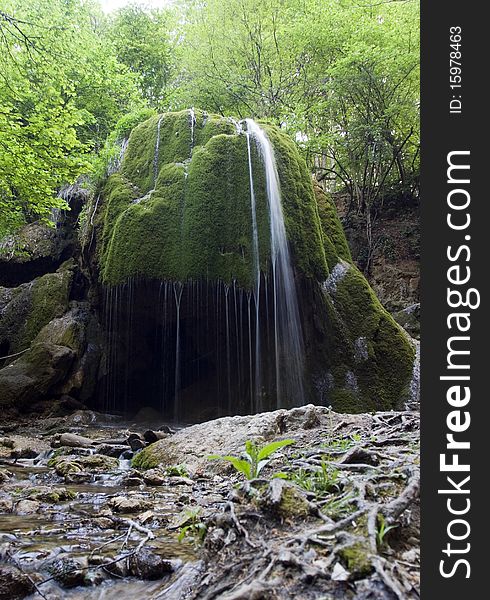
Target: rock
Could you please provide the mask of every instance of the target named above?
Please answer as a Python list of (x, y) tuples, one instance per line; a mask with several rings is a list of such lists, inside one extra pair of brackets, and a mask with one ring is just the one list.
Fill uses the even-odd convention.
[(158, 469), (150, 469), (145, 471), (143, 475), (143, 479), (146, 484), (152, 486), (160, 486), (164, 484), (165, 480), (165, 475)]
[(98, 322), (88, 302), (71, 302), (69, 311), (61, 317), (52, 320), (41, 330), (35, 341), (66, 346), (74, 352), (75, 360), (70, 371), (65, 379), (53, 390), (58, 394), (71, 396), (84, 402), (92, 397), (96, 385), (98, 368), (101, 356), (102, 339)]
[(141, 512), (147, 510), (151, 507), (151, 503), (141, 497), (135, 496), (118, 496), (111, 499), (108, 504), (115, 512), (122, 513), (132, 513)]
[(42, 439), (20, 435), (12, 435), (9, 439), (12, 444), (8, 444), (9, 448), (5, 448), (5, 453), (1, 447), (0, 450), (0, 456), (8, 456), (11, 458), (28, 458), (32, 459), (37, 457), (40, 455), (48, 452), (50, 448), (48, 444)]
[(261, 492), (258, 502), (264, 509), (276, 512), (284, 517), (307, 518), (310, 514), (310, 506), (305, 491), (301, 489), (297, 486), (283, 479), (271, 479), (265, 491)]
[(62, 558), (54, 561), (47, 567), (47, 570), (59, 584), (66, 588), (76, 587), (85, 583), (85, 573), (82, 569), (82, 563), (72, 558)]
[(124, 452), (128, 450), (128, 446), (122, 445), (101, 444), (97, 448), (96, 453), (100, 454), (115, 458), (119, 458)]
[[(60, 446), (56, 448), (56, 456), (88, 456), (92, 455), (94, 450), (93, 447), (76, 447)], [(56, 445), (56, 440), (51, 442)]]
[(66, 456), (62, 455), (53, 457), (48, 463), (49, 467), (53, 467), (58, 475), (65, 476), (69, 474), (85, 472), (112, 472), (117, 470), (119, 465), (117, 459), (103, 455), (90, 455), (84, 456)]
[(4, 483), (6, 481), (10, 478), (11, 474), (11, 473), (5, 470), (1, 469), (0, 470), (0, 484)]
[(354, 577), (359, 578), (368, 575), (373, 569), (373, 567), (370, 559), (371, 553), (370, 549), (365, 539), (361, 538), (357, 540), (354, 538), (349, 544), (340, 548), (338, 555), (344, 562), (348, 570)]
[(173, 561), (163, 558), (157, 554), (145, 548), (129, 558), (129, 568), (130, 574), (144, 580), (153, 580), (160, 579), (174, 571), (175, 566)]
[(161, 465), (165, 466), (184, 465), (191, 475), (201, 470), (209, 473), (228, 472), (229, 467), (224, 461), (209, 461), (207, 457), (211, 454), (230, 455), (241, 455), (246, 440), (256, 440), (260, 444), (275, 440), (289, 438), (299, 434), (304, 435), (315, 423), (319, 427), (328, 426), (331, 419), (337, 419), (329, 414), (328, 408), (308, 405), (290, 410), (281, 409), (277, 411), (247, 416), (224, 417), (210, 422), (202, 423), (181, 429), (173, 435), (152, 444), (134, 456), (133, 463), (134, 468), (150, 469)]
[[(121, 201), (97, 221), (101, 228), (95, 236), (97, 268), (104, 284), (116, 286), (135, 276), (138, 280), (130, 295), (140, 298), (140, 309), (130, 321), (138, 354), (126, 363), (121, 355), (119, 369), (127, 374), (127, 387), (132, 398), (149, 395), (143, 383), (154, 355), (154, 347), (142, 341), (155, 330), (155, 319), (146, 308), (158, 304), (162, 316), (167, 304), (156, 281), (207, 280), (203, 292), (216, 298), (216, 306), (225, 305), (230, 284), (247, 290), (254, 275), (253, 253), (243, 251), (252, 246), (248, 190), (240, 183), (249, 177), (246, 143), (229, 118), (193, 111), (194, 130), (206, 152), (193, 155), (182, 141), (189, 137), (189, 115), (184, 111), (155, 116), (142, 123), (133, 131), (119, 172), (111, 174), (99, 189), (103, 204), (117, 197)], [(301, 357), (284, 361), (280, 354), (274, 367), (274, 345), (265, 334), (261, 342), (262, 408), (272, 410), (278, 406), (274, 370), (280, 368), (282, 383), (278, 401), (285, 407), (302, 403), (301, 372), (308, 375), (304, 388), (319, 405), (327, 402), (340, 412), (401, 409), (406, 397), (415, 355), (400, 327), (381, 304), (361, 271), (356, 267), (332, 199), (319, 186), (315, 187), (294, 143), (281, 129), (270, 125), (261, 139), (276, 156), (279, 167), (283, 212), (293, 262), (297, 300), (305, 344), (289, 343), (288, 353), (301, 352)], [(206, 367), (197, 381), (187, 383), (179, 397), (179, 417), (194, 422), (227, 413), (231, 403), (245, 413), (256, 409), (248, 391), (238, 383), (248, 376), (244, 363), (228, 353), (228, 363), (223, 363), (214, 377)], [(204, 303), (195, 303), (187, 285), (183, 284), (182, 306), (192, 338), (207, 336), (199, 358), (203, 365), (219, 363), (219, 350), (209, 341), (216, 336), (217, 346), (223, 346), (222, 335), (230, 312), (218, 310), (207, 331), (200, 332), (197, 325), (205, 320)], [(269, 244), (271, 202), (262, 183), (256, 182), (256, 227), (261, 244), (261, 263), (269, 263), (273, 244)], [(122, 287), (117, 312), (121, 323), (120, 336), (127, 334), (129, 290)], [(150, 423), (153, 430), (162, 416), (154, 409), (143, 408), (135, 418)], [(164, 152), (155, 166), (155, 133), (159, 122), (165, 124), (159, 135)], [(182, 364), (197, 360), (192, 343), (182, 347)], [(271, 318), (260, 305), (258, 318), (260, 331), (265, 331)], [(157, 353), (164, 372), (175, 368), (168, 354), (166, 358)], [(241, 341), (228, 326), (228, 348)], [(355, 343), (362, 340), (366, 358), (360, 361)], [(181, 214), (177, 214), (176, 193), (181, 194)], [(168, 307), (174, 307), (173, 294), (167, 294)], [(241, 239), (237, 232), (250, 232)]]
[(93, 475), (89, 473), (81, 471), (82, 472), (76, 471), (78, 472), (70, 472), (65, 475), (65, 484), (73, 484), (77, 485), (85, 483), (90, 483), (93, 479)]
[(89, 448), (93, 446), (93, 441), (86, 437), (71, 433), (64, 433), (60, 435), (58, 440), (59, 446), (76, 447)]
[(7, 350), (1, 354), (13, 354), (23, 351), (29, 347), (44, 326), (54, 319), (64, 314), (68, 309), (70, 290), (73, 278), (73, 272), (68, 268), (61, 268), (55, 273), (50, 273), (14, 288), (0, 288), (0, 313), (2, 317), (0, 321), (0, 345)]
[(78, 400), (67, 395), (63, 395), (58, 400), (50, 401), (48, 405), (47, 415), (51, 417), (63, 417), (71, 414), (75, 411), (82, 410), (87, 410), (86, 406)]
[(350, 578), (350, 574), (339, 562), (335, 563), (335, 564), (331, 574), (331, 577), (332, 581), (346, 581)]
[(111, 472), (117, 470), (119, 466), (118, 460), (112, 457), (107, 456), (103, 455), (88, 455), (90, 456), (80, 457), (79, 460), (84, 469), (91, 470), (106, 472)]
[(95, 423), (99, 420), (104, 420), (102, 419), (98, 419), (98, 414), (93, 411), (87, 410), (78, 410), (67, 417), (65, 420), (66, 425), (69, 426), (78, 427), (90, 425)]
[(156, 431), (150, 430), (148, 430), (144, 432), (143, 437), (145, 441), (149, 444), (151, 444), (161, 439), (165, 439), (168, 435), (168, 433), (160, 430)]
[(0, 564), (0, 600), (21, 600), (33, 593), (35, 589), (33, 584), (26, 575), (16, 568), (5, 564)]
[(27, 282), (45, 273), (55, 271), (64, 259), (65, 261), (73, 251), (76, 238), (73, 229), (52, 227), (39, 222), (35, 222), (26, 225), (14, 234), (8, 236), (2, 240), (3, 251), (0, 255), (0, 285), (6, 285), (11, 287), (20, 283)]
[(138, 476), (134, 475), (129, 475), (124, 478), (123, 483), (125, 486), (130, 487), (138, 487), (144, 485), (144, 482), (142, 478)]
[(18, 459), (31, 459), (36, 458), (40, 453), (32, 448), (25, 447), (21, 448), (12, 450), (11, 454), (11, 458)]
[(0, 439), (0, 446), (1, 446), (12, 449), (13, 447), (14, 449), (14, 442), (12, 439), (3, 437), (1, 438)]
[(146, 443), (141, 437), (139, 434), (131, 434), (129, 435), (127, 440), (130, 447), (133, 452), (137, 452), (135, 451), (140, 450), (145, 447), (146, 447)]
[[(0, 498), (0, 513), (8, 513), (12, 512), (13, 506), (13, 501), (11, 497), (8, 496)], [(0, 483), (2, 483), (1, 480)]]
[(419, 339), (420, 337), (420, 303), (415, 303), (400, 311), (393, 314), (394, 319), (398, 323), (414, 338)]
[(82, 472), (82, 465), (76, 460), (69, 457), (60, 457), (60, 458), (50, 462), (58, 475), (66, 477), (66, 476)]
[(14, 407), (20, 410), (25, 410), (31, 404), (45, 396), (53, 386), (66, 376), (74, 360), (74, 352), (67, 347), (50, 344), (38, 343), (14, 362), (0, 370), (0, 406), (7, 407)]
[(31, 500), (23, 499), (18, 502), (15, 506), (14, 512), (18, 515), (28, 515), (38, 513), (41, 507), (41, 503), (35, 500)]
[(76, 493), (63, 487), (56, 487), (40, 486), (38, 487), (28, 489), (29, 499), (42, 502), (53, 503), (63, 502), (75, 499)]

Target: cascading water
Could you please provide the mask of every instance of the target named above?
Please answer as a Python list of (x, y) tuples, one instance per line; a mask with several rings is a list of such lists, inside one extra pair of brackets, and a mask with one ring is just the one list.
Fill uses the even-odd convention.
[(303, 361), (304, 353), (303, 340), (294, 275), (288, 245), (282, 208), (279, 177), (273, 147), (266, 134), (255, 121), (246, 118), (247, 130), (255, 140), (264, 164), (270, 220), (271, 252), (273, 284), (274, 329), (276, 372), (276, 383), (277, 405), (280, 406), (284, 392), (288, 394), (295, 404), (300, 405), (304, 403), (303, 375), (304, 367)]
[(160, 136), (161, 124), (163, 119), (163, 115), (161, 115), (158, 120), (157, 126), (157, 130), (155, 147), (153, 165), (153, 186), (155, 186), (157, 181), (159, 166), (159, 156), (160, 140)]
[(249, 179), (251, 204), (252, 226), (253, 265), (255, 277), (255, 287), (254, 291), (255, 307), (255, 396), (256, 410), (261, 410), (262, 408), (260, 399), (261, 395), (260, 358), (260, 321), (259, 317), (260, 313), (260, 285), (261, 277), (257, 220), (256, 209), (256, 201), (253, 177), (251, 146), (251, 132), (246, 131), (249, 172)]
[[(201, 420), (203, 415), (241, 414), (304, 403), (303, 382), (303, 342), (295, 283), (283, 216), (279, 178), (273, 148), (266, 134), (253, 120), (236, 123), (236, 135), (246, 137), (250, 199), (251, 270), (252, 276), (251, 288), (246, 290), (233, 281), (228, 284), (218, 280), (152, 281), (130, 278), (126, 283), (106, 289), (105, 320), (109, 349), (104, 403), (106, 409), (131, 411), (140, 406), (151, 405), (173, 420)], [(270, 230), (270, 272), (261, 271), (260, 240), (264, 237), (261, 226)], [(158, 120), (153, 162), (154, 183), (158, 179), (161, 116)], [(192, 145), (195, 140), (196, 117), (191, 109), (189, 116)]]
[(195, 143), (195, 133), (196, 117), (194, 108), (191, 108), (189, 112), (190, 113), (190, 117), (191, 137), (191, 153)]

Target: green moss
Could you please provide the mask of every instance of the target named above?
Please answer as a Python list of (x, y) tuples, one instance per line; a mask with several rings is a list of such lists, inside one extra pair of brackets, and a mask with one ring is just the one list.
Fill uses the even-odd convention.
[[(364, 338), (368, 360), (356, 359), (354, 366), (361, 397), (364, 409), (388, 410), (399, 408), (407, 393), (412, 371), (415, 351), (401, 328), (382, 306), (362, 274), (351, 265), (342, 279), (338, 282), (334, 299), (335, 306), (339, 316), (346, 325), (349, 340), (352, 345), (360, 338)], [(340, 404), (352, 406), (347, 400), (348, 394), (344, 394)]]
[(61, 316), (67, 309), (73, 273), (68, 269), (60, 270), (56, 273), (47, 274), (35, 280), (33, 284), (30, 304), (30, 308), (23, 335), (22, 344), (26, 346), (33, 340), (43, 327), (53, 319)]
[(352, 263), (352, 258), (345, 234), (334, 204), (330, 196), (325, 193), (319, 185), (315, 185), (314, 190), (318, 211), (323, 233), (324, 247), (328, 265), (330, 270), (338, 263), (339, 259)]
[(309, 516), (310, 512), (310, 506), (304, 494), (299, 490), (293, 486), (285, 486), (282, 490), (281, 500), (277, 508), (278, 512), (283, 516), (288, 517), (305, 518)]
[(370, 409), (366, 402), (366, 398), (362, 397), (350, 390), (340, 387), (336, 387), (332, 391), (329, 397), (329, 403), (336, 412), (344, 413), (359, 414), (365, 412)]
[(156, 468), (161, 462), (157, 454), (152, 447), (154, 445), (151, 445), (143, 449), (134, 456), (131, 463), (133, 468), (144, 470)]
[[(102, 280), (110, 284), (118, 284), (135, 275), (159, 279), (209, 278), (230, 283), (234, 280), (243, 287), (250, 288), (254, 279), (248, 155), (246, 136), (237, 134), (233, 120), (196, 111), (193, 126), (189, 110), (153, 117), (136, 127), (131, 134), (121, 172), (110, 177), (102, 189), (103, 203), (99, 249)], [(282, 188), (285, 219), (292, 250), (300, 270), (309, 277), (324, 278), (328, 273), (323, 246), (321, 229), (309, 174), (294, 144), (276, 129), (267, 126), (267, 132), (275, 146)], [(261, 268), (265, 272), (269, 270), (270, 250), (270, 232), (264, 168), (254, 143), (252, 157)], [(155, 152), (159, 122), (160, 134), (158, 156)], [(155, 181), (155, 162), (158, 157), (158, 167)]]
[(364, 577), (370, 574), (373, 569), (371, 561), (369, 557), (370, 555), (370, 550), (367, 544), (360, 541), (341, 549), (338, 552), (339, 557), (344, 560), (347, 570), (355, 577)]
[(30, 499), (44, 502), (53, 503), (63, 502), (67, 501), (72, 500), (77, 496), (76, 492), (69, 490), (65, 488), (31, 488), (26, 492)]
[[(186, 281), (190, 279), (219, 280), (249, 289), (254, 283), (253, 245), (247, 137), (238, 134), (233, 120), (196, 111), (193, 121), (190, 110), (151, 117), (133, 130), (120, 173), (110, 176), (101, 190), (101, 208), (97, 216), (98, 259), (103, 284), (120, 285), (132, 277)], [(354, 267), (346, 239), (332, 201), (319, 187), (313, 188), (310, 174), (294, 143), (277, 128), (270, 125), (262, 125), (274, 147), (281, 187), (284, 218), (299, 285), (310, 374), (324, 379), (328, 397), (322, 392), (322, 399), (338, 410), (349, 412), (398, 408), (407, 393), (415, 352), (399, 327), (382, 307), (362, 274)], [(258, 228), (260, 264), (263, 273), (270, 270), (270, 227), (264, 167), (256, 147), (252, 144), (252, 166)], [(346, 274), (324, 294), (318, 284), (325, 281), (339, 261), (345, 261)], [(160, 464), (158, 458), (148, 448), (135, 458), (135, 466), (149, 468)], [(358, 356), (361, 339), (365, 356)]]

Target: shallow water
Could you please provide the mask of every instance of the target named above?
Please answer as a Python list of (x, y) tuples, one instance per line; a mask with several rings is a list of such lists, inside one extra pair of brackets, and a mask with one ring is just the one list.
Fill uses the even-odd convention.
[[(47, 464), (52, 451), (36, 459), (1, 460), (1, 468), (12, 475), (0, 488), (0, 499), (12, 503), (14, 512), (0, 512), (0, 551), (3, 558), (7, 552), (24, 572), (33, 576), (48, 600), (75, 599), (148, 599), (161, 597), (181, 598), (181, 575), (197, 561), (194, 545), (187, 541), (179, 542), (177, 538), (178, 528), (172, 526), (175, 516), (186, 506), (182, 499), (191, 495), (191, 488), (173, 484), (154, 487), (144, 486), (128, 487), (122, 484), (129, 465), (127, 461), (120, 461), (118, 470), (104, 473), (93, 473), (92, 481), (76, 484), (66, 484)], [(52, 580), (41, 584), (49, 578), (48, 565), (58, 558), (71, 558), (86, 561), (92, 554), (112, 560), (126, 550), (136, 548), (146, 535), (129, 525), (132, 520), (153, 532), (154, 538), (146, 542), (144, 548), (165, 559), (176, 561), (181, 565), (175, 572), (157, 581), (142, 581), (133, 577), (112, 578), (95, 585), (65, 589)], [(74, 493), (75, 498), (54, 503), (42, 499), (40, 510), (31, 514), (15, 514), (17, 502), (29, 499), (35, 488), (51, 491), (61, 488)], [(108, 510), (111, 498), (129, 495), (138, 497), (149, 503), (149, 508), (133, 514), (117, 514)], [(103, 569), (92, 566), (84, 570), (96, 578)], [(107, 430), (97, 432), (94, 437), (107, 439)], [(139, 515), (145, 511), (150, 514), (145, 520), (139, 521)], [(29, 598), (39, 600), (40, 596), (36, 593)], [(115, 523), (109, 519), (113, 516), (121, 521)], [(168, 586), (175, 586), (173, 592)]]

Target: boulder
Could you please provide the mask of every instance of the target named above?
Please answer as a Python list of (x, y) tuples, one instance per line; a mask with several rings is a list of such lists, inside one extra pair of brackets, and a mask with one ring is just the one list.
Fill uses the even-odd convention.
[[(331, 197), (312, 185), (311, 175), (294, 142), (278, 127), (237, 122), (195, 110), (155, 115), (132, 130), (119, 171), (112, 173), (102, 185), (99, 208), (95, 218), (96, 266), (106, 290), (112, 323), (111, 381), (125, 380), (125, 402), (141, 405), (142, 397), (161, 398), (162, 411), (175, 422), (196, 421), (233, 412), (243, 413), (292, 407), (310, 401), (345, 412), (401, 409), (408, 397), (415, 351), (403, 331), (378, 300), (362, 273), (354, 265), (347, 241)], [(158, 359), (162, 372), (174, 373), (173, 353), (155, 357), (155, 346), (146, 342), (154, 332), (176, 328), (175, 302), (179, 296), (179, 318), (185, 315), (186, 344), (182, 344), (180, 360), (182, 372), (195, 368), (199, 375), (188, 376), (176, 402), (172, 381), (152, 386), (147, 370)], [(281, 237), (284, 278), (273, 276), (270, 208), (279, 195), (290, 258)], [(256, 360), (243, 361), (248, 331), (240, 326), (247, 318), (246, 297), (262, 334)], [(289, 291), (274, 297), (286, 299), (287, 308), (266, 309), (277, 285)], [(257, 265), (262, 275), (259, 298), (250, 300), (250, 293), (256, 287)], [(213, 316), (206, 331), (198, 328), (209, 319), (202, 312), (208, 305)], [(255, 218), (251, 228), (251, 179), (253, 186)], [(249, 372), (249, 364), (260, 365), (260, 378)], [(266, 152), (273, 153), (277, 171), (264, 158)], [(260, 387), (251, 395), (248, 382), (260, 380)], [(272, 179), (281, 192), (270, 196)], [(146, 419), (154, 425), (160, 418), (154, 414)], [(200, 296), (208, 298), (207, 302), (195, 302)], [(264, 333), (275, 328), (275, 335)]]
[(55, 318), (62, 316), (68, 309), (70, 291), (73, 278), (74, 265), (70, 260), (54, 273), (49, 273), (14, 288), (0, 288), (0, 346), (2, 350), (1, 357), (24, 351), (31, 344), (42, 328)]
[(86, 437), (71, 433), (62, 433), (57, 441), (57, 446), (77, 447), (88, 448), (93, 447), (93, 441)]
[(150, 508), (151, 508), (151, 503), (141, 497), (137, 496), (132, 496), (128, 495), (126, 496), (118, 496), (113, 498), (109, 501), (109, 505), (114, 512), (121, 513), (132, 513), (141, 512)]
[(416, 339), (420, 339), (420, 303), (415, 303), (393, 314), (393, 318), (408, 332), (410, 336)]
[(9, 286), (15, 286), (32, 280), (39, 276), (56, 270), (62, 262), (72, 255), (76, 239), (75, 232), (69, 228), (59, 228), (36, 222), (26, 225), (14, 234), (8, 236), (2, 242), (2, 251), (0, 255), (0, 285)]
[(133, 468), (152, 469), (160, 465), (166, 467), (182, 464), (190, 474), (229, 472), (229, 462), (215, 460), (211, 461), (208, 457), (213, 454), (238, 456), (243, 453), (246, 440), (254, 440), (260, 445), (278, 440), (287, 439), (301, 440), (318, 431), (327, 431), (342, 421), (363, 424), (365, 415), (341, 415), (320, 406), (308, 405), (289, 410), (281, 409), (276, 411), (246, 416), (223, 417), (219, 419), (183, 428), (168, 438), (155, 442), (134, 456)]
[(21, 411), (27, 409), (30, 405), (48, 395), (49, 391), (67, 375), (73, 362), (75, 355), (69, 347), (39, 342), (33, 346), (17, 360), (0, 370), (0, 406), (7, 407), (14, 407)]
[(144, 580), (153, 580), (160, 579), (174, 571), (175, 561), (168, 560), (144, 547), (141, 551), (129, 558), (129, 568), (130, 574)]
[(97, 448), (96, 453), (100, 454), (115, 458), (119, 458), (123, 453), (129, 449), (129, 447), (124, 445), (100, 444)]
[(88, 304), (75, 302), (67, 313), (53, 319), (43, 326), (32, 341), (30, 348), (13, 362), (0, 370), (0, 404), (17, 407), (23, 410), (38, 401), (58, 396), (84, 400), (92, 396), (97, 380), (97, 374), (101, 353), (101, 346), (97, 322)]
[(34, 585), (28, 577), (28, 576), (18, 569), (10, 565), (0, 564), (0, 600), (21, 600), (32, 594), (35, 590)]

